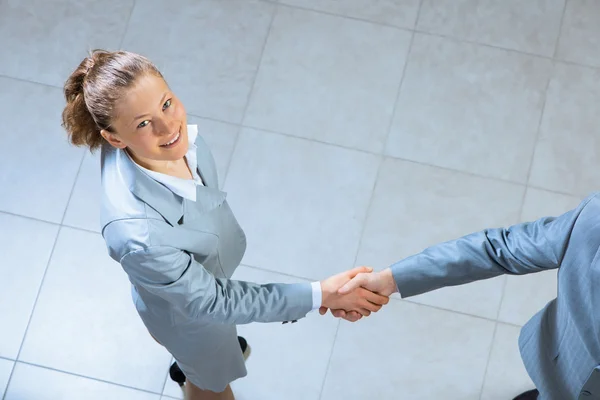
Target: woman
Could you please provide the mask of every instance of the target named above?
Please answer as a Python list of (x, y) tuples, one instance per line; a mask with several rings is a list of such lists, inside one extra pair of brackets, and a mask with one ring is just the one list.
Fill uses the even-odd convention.
[(152, 336), (172, 354), (187, 379), (185, 389), (188, 400), (211, 399), (234, 399), (229, 383), (246, 375), (243, 353), (246, 341), (237, 338), (236, 323), (295, 321), (320, 307), (353, 311), (354, 319), (378, 311), (389, 299), (362, 289), (340, 296), (336, 291), (359, 272), (369, 272), (366, 268), (355, 269), (312, 284), (272, 284), (264, 285), (228, 280), (242, 259), (246, 245), (245, 236), (227, 203), (225, 193), (219, 190), (214, 162), (209, 150), (194, 126), (187, 126), (185, 108), (169, 87), (156, 67), (147, 59), (135, 53), (95, 51), (81, 63), (66, 82), (64, 91), (67, 104), (63, 112), (63, 124), (73, 144), (102, 150), (102, 231), (110, 256), (121, 264), (132, 284), (132, 293), (137, 310)]

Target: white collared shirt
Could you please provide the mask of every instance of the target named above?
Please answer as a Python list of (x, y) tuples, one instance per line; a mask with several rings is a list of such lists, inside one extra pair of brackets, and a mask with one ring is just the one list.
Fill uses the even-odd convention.
[[(136, 163), (126, 150), (124, 152), (142, 171), (159, 183), (161, 183), (178, 196), (194, 202), (196, 201), (196, 186), (204, 184), (197, 171), (197, 149), (195, 142), (198, 135), (198, 129), (197, 125), (187, 125), (188, 137), (188, 143), (189, 147), (185, 157), (188, 167), (192, 173), (194, 179), (185, 179), (149, 170)], [(322, 292), (320, 282), (312, 282), (312, 311), (320, 308), (322, 301)]]

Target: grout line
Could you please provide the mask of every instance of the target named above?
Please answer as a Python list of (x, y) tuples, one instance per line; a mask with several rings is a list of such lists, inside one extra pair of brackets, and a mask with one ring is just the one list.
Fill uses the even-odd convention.
[[(276, 3), (273, 7), (269, 24), (261, 50), (259, 59), (250, 87), (247, 97), (245, 106), (241, 116), (241, 121), (237, 124), (237, 131), (234, 145), (231, 151), (223, 179), (223, 189), (225, 186), (233, 159), (239, 144), (242, 133), (243, 125), (243, 121), (245, 120), (247, 111), (249, 107), (258, 75), (261, 68), (264, 54), (271, 32), (274, 21), (278, 11), (278, 6)], [(213, 121), (217, 121), (214, 118)]]
[(481, 400), (483, 395), (483, 392), (487, 378), (490, 362), (494, 346), (496, 336), (498, 328), (498, 322), (495, 323), (495, 324), (489, 351), (485, 369), (484, 370), (483, 378), (481, 383), (479, 399)]
[[(291, 5), (291, 4), (272, 2), (274, 1), (262, 0), (268, 3), (275, 4), (289, 9), (293, 9), (310, 12), (333, 17), (341, 18), (363, 23), (367, 23), (372, 25), (376, 25), (382, 27), (390, 28), (402, 31), (409, 32), (413, 31), (413, 28), (407, 27), (403, 27), (392, 24), (354, 16), (341, 14), (325, 10), (315, 9), (299, 5)], [(415, 21), (414, 25), (415, 27), (418, 17)]]
[(9, 80), (13, 80), (25, 83), (32, 84), (40, 85), (49, 88), (57, 89), (61, 90), (63, 89), (62, 87), (37, 81), (22, 78), (1, 74), (0, 73), (0, 78), (4, 78)]
[[(9, 390), (9, 388), (10, 378), (9, 381), (7, 381), (6, 386), (5, 385), (4, 389), (0, 389), (1, 390), (3, 390), (3, 392), (0, 392), (0, 395), (2, 395), (2, 399), (6, 399), (5, 398)], [(10, 377), (13, 375), (16, 368), (17, 363), (18, 362), (14, 361), (10, 372)]]
[(331, 363), (331, 359), (332, 359), (337, 341), (337, 338), (341, 324), (341, 319), (337, 318), (337, 325), (333, 340), (332, 346), (330, 352), (326, 366), (326, 368), (322, 383), (319, 394), (319, 400), (321, 400), (323, 395), (323, 391), (327, 380)]
[(164, 381), (162, 385), (161, 393), (161, 397), (164, 396), (164, 393), (166, 389), (167, 383), (170, 377), (169, 369), (174, 360), (172, 354), (170, 359), (169, 362), (169, 363), (166, 370), (167, 370)]
[[(428, 167), (436, 168), (442, 170), (461, 174), (473, 177), (520, 186), (527, 186), (525, 183), (502, 178), (483, 175), (473, 172), (432, 164), (425, 162), (388, 155), (383, 152), (374, 152), (335, 143), (328, 142), (314, 138), (309, 138), (281, 132), (259, 127), (229, 122), (212, 118), (207, 118), (199, 115), (189, 114), (191, 116), (216, 122), (237, 126), (241, 129), (251, 129), (266, 133), (280, 135), (288, 138), (311, 142), (350, 151), (358, 152), (369, 155), (382, 156), (385, 158), (397, 160)], [(573, 194), (554, 191), (555, 193), (569, 195), (573, 196)], [(389, 126), (393, 123), (393, 115)], [(538, 188), (544, 190), (552, 191), (554, 190)]]
[(62, 225), (58, 222), (56, 222), (45, 220), (38, 218), (20, 214), (14, 213), (13, 212), (0, 210), (0, 214), (8, 215), (10, 216), (22, 218), (33, 221), (47, 224), (57, 226)]
[[(17, 356), (17, 360), (18, 360), (22, 352), (26, 339), (40, 296), (49, 268), (59, 238), (63, 227), (62, 224), (63, 223), (69, 207), (72, 196), (78, 180), (79, 175), (81, 171), (83, 163), (85, 159), (86, 153), (84, 152), (81, 159), (76, 175), (75, 175), (71, 190), (62, 216), (60, 225), (55, 237), (55, 238), (46, 266), (45, 270), (39, 285), (37, 293), (28, 321)], [(11, 381), (14, 373), (14, 368), (7, 382), (7, 388)], [(6, 393), (2, 398), (5, 399)]]
[(12, 359), (8, 357), (0, 356), (0, 360), (10, 361), (12, 362), (16, 362), (16, 360), (14, 359)]
[(148, 390), (113, 382), (106, 380), (72, 372), (67, 371), (38, 364), (29, 362), (21, 361), (16, 361), (14, 365), (21, 364), (39, 368), (72, 376), (90, 380), (111, 385), (133, 390), (140, 392), (162, 396), (162, 393), (159, 393)]
[[(384, 142), (382, 153), (386, 156), (386, 151), (388, 147), (392, 129), (396, 115), (399, 100), (400, 100), (402, 89), (406, 75), (406, 73), (409, 64), (413, 46), (415, 39), (416, 34), (413, 30), (410, 40), (408, 48), (406, 53), (405, 60), (400, 81), (398, 87), (395, 100), (393, 105), (392, 112)], [(420, 16), (423, 0), (420, 0), (419, 7), (417, 13), (417, 22)]]
[(82, 157), (76, 174), (72, 186), (69, 196), (67, 200), (66, 204), (61, 221), (60, 225), (62, 226), (64, 222), (66, 215), (70, 205), (75, 188), (77, 184), (78, 179), (82, 169), (83, 164), (85, 160), (87, 154), (85, 151)]
[(133, 13), (137, 4), (136, 0), (133, 0), (133, 3), (126, 23), (124, 32), (119, 44), (118, 50), (122, 50), (125, 39), (129, 30), (132, 17)]
[[(546, 112), (548, 95), (550, 85), (553, 79), (555, 67), (553, 62), (553, 70), (551, 75), (549, 76), (544, 93), (544, 96), (541, 110), (538, 122), (538, 126), (536, 130), (533, 149), (531, 153), (529, 166), (525, 182), (527, 187), (531, 179), (531, 175), (533, 168), (534, 159), (536, 150), (539, 142), (543, 120)], [(523, 203), (521, 208), (521, 212), (519, 217), (522, 218), (522, 214), (526, 193), (526, 191), (523, 196)]]
[[(39, 284), (37, 294), (32, 308), (30, 314), (26, 328), (24, 333), (22, 339), (17, 356), (17, 361), (21, 354), (33, 317), (40, 295), (44, 282), (48, 272), (49, 266), (55, 250), (57, 242), (61, 232), (62, 227), (59, 227), (57, 232), (55, 238), (50, 254), (47, 261), (45, 270), (41, 280)], [(8, 379), (6, 387), (8, 388), (10, 384), (14, 374), (14, 368)], [(6, 392), (2, 399), (5, 400)]]
[(567, 4), (569, 0), (565, 0), (565, 3), (563, 7), (563, 11), (561, 16), (558, 34), (555, 44), (553, 54), (553, 59), (556, 59), (559, 47), (560, 39), (561, 39), (564, 22), (567, 6)]

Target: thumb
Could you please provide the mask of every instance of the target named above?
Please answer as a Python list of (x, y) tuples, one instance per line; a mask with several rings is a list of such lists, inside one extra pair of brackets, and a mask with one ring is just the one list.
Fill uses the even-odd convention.
[(350, 278), (354, 278), (357, 275), (361, 273), (370, 273), (374, 270), (372, 269), (374, 268), (363, 266), (359, 267), (355, 267), (355, 268), (348, 271), (347, 270), (347, 274)]
[(342, 295), (350, 292), (360, 287), (365, 283), (367, 279), (366, 275), (357, 275), (348, 282), (338, 290), (338, 293)]

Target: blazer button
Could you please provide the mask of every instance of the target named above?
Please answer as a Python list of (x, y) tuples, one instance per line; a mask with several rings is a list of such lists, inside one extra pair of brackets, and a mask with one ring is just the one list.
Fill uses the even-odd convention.
[(590, 396), (593, 394), (589, 391), (585, 390), (581, 392), (581, 395), (584, 396)]

